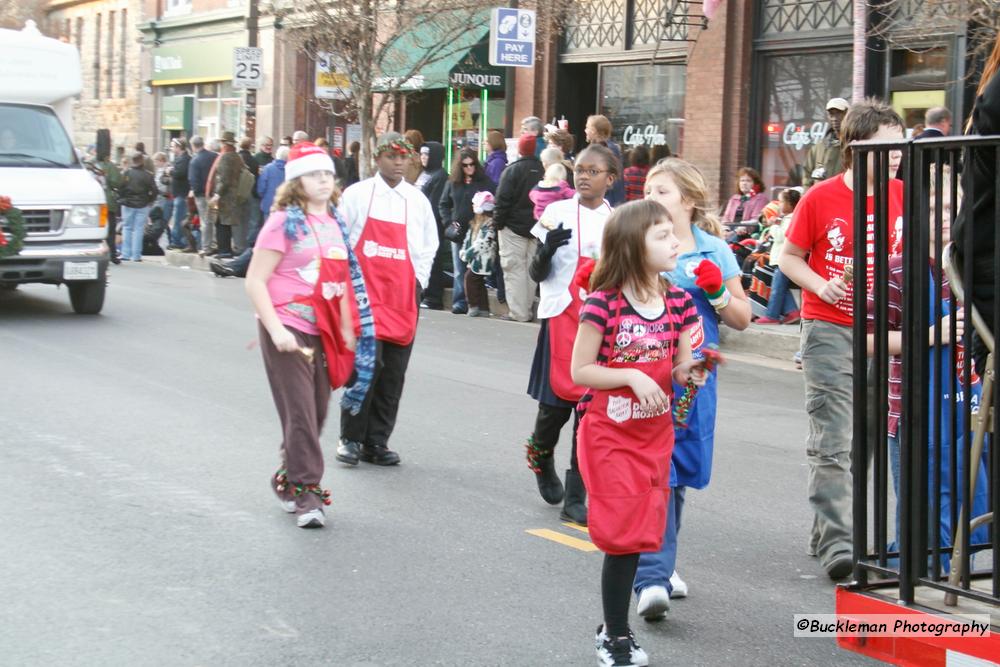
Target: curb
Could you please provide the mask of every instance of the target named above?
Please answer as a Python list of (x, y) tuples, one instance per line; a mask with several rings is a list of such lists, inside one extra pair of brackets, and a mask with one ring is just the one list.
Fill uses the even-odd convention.
[[(775, 359), (790, 360), (800, 347), (799, 325), (763, 325), (751, 324), (745, 331), (737, 331), (720, 324), (720, 337), (723, 350), (754, 354)], [(166, 265), (210, 272), (210, 258), (202, 257), (197, 254), (168, 250), (161, 259)], [(489, 292), (491, 312), (496, 316), (508, 313), (506, 305), (499, 303), (494, 290)], [(444, 309), (450, 311), (452, 290), (449, 288), (444, 291)]]

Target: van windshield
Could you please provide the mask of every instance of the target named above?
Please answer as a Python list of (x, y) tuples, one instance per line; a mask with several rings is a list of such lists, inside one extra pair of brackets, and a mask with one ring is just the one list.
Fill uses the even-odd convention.
[(65, 131), (54, 112), (46, 108), (27, 105), (11, 104), (0, 104), (0, 167), (19, 166), (27, 167), (78, 168), (79, 164), (73, 147)]

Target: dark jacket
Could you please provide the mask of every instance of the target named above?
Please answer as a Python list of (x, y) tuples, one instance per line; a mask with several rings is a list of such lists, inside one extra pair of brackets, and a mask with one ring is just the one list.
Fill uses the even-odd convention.
[(257, 195), (260, 199), (260, 207), (262, 212), (265, 217), (269, 215), (278, 187), (284, 182), (286, 161), (282, 160), (274, 160), (262, 169), (256, 185), (256, 191)]
[(262, 169), (269, 164), (275, 159), (273, 154), (260, 151), (253, 155), (254, 159), (258, 166)]
[(171, 181), (171, 193), (176, 197), (186, 197), (190, 189), (189, 179), (188, 175), (191, 158), (189, 154), (185, 152), (175, 158), (172, 166)]
[(247, 150), (239, 150), (238, 154), (242, 159), (244, 163), (256, 179), (259, 174), (259, 170), (260, 166), (252, 154)]
[(119, 192), (119, 205), (140, 209), (152, 205), (157, 198), (158, 194), (153, 175), (143, 168), (132, 167), (125, 172)]
[[(962, 180), (965, 197), (951, 232), (952, 240), (963, 265), (966, 260), (963, 255), (968, 235), (972, 234), (973, 257), (973, 283), (972, 288), (973, 302), (989, 322), (992, 315), (995, 296), (993, 292), (996, 268), (994, 264), (994, 250), (996, 242), (997, 222), (995, 217), (996, 149), (992, 147), (966, 149), (962, 162), (964, 166)], [(986, 136), (1000, 134), (1000, 74), (996, 74), (976, 101), (973, 109), (971, 134)], [(984, 361), (985, 353), (981, 342), (974, 340), (974, 350), (979, 364)]]
[(496, 199), (494, 215), (494, 225), (496, 229), (508, 228), (515, 233), (524, 237), (530, 237), (535, 221), (533, 213), (534, 205), (530, 198), (531, 190), (543, 179), (544, 171), (541, 161), (535, 156), (523, 156), (503, 170), (496, 192)]
[(204, 149), (193, 156), (190, 162), (188, 173), (188, 178), (191, 189), (196, 197), (205, 197), (208, 175), (217, 156), (217, 153)]
[(934, 127), (927, 127), (919, 134), (913, 137), (914, 140), (926, 139), (931, 138), (939, 138), (945, 136), (942, 131)]
[(445, 185), (439, 203), (439, 209), (443, 226), (448, 226), (452, 222), (458, 222), (461, 227), (461, 232), (456, 242), (461, 243), (468, 229), (469, 223), (474, 216), (472, 205), (472, 198), (477, 192), (484, 191), (495, 193), (495, 186), (487, 176), (483, 175), (469, 183), (455, 183), (449, 179)]
[(440, 229), (444, 229), (440, 208), (440, 201), (448, 180), (448, 174), (442, 167), (444, 155), (444, 146), (437, 142), (429, 141), (424, 144), (429, 150), (427, 165), (423, 172), (429, 177), (422, 187), (422, 191), (431, 204), (434, 215)]
[(486, 174), (495, 184), (499, 184), (500, 177), (508, 162), (508, 158), (506, 152), (502, 150), (496, 150), (491, 152), (487, 158), (484, 168)]
[(623, 161), (621, 149), (614, 141), (608, 139), (607, 146), (614, 154), (618, 160), (618, 170), (619, 174), (606, 194), (606, 198), (612, 207), (625, 203), (626, 199), (625, 186), (623, 175)]
[[(354, 155), (350, 155), (344, 160), (347, 173), (347, 182), (349, 186), (360, 181), (359, 165), (358, 160)], [(431, 203), (436, 206), (436, 200), (432, 199)]]

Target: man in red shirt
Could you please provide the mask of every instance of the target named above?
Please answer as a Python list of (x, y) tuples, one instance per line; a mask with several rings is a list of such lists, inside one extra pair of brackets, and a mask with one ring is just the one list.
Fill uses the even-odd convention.
[[(852, 572), (852, 490), (851, 453), (853, 422), (853, 368), (852, 364), (853, 282), (863, 276), (845, 277), (845, 270), (854, 264), (854, 182), (851, 142), (865, 140), (888, 141), (904, 138), (902, 118), (890, 107), (872, 98), (851, 106), (841, 128), (845, 170), (842, 174), (818, 183), (808, 190), (795, 210), (779, 265), (782, 272), (802, 288), (802, 356), (810, 431), (806, 444), (809, 466), (809, 500), (815, 514), (809, 552), (816, 555), (832, 580), (844, 577)], [(874, 255), (874, 166), (871, 154), (868, 158), (867, 227), (867, 287), (871, 290)], [(878, 223), (887, 225), (891, 236), (899, 233), (901, 227), (903, 183), (893, 178), (888, 189), (889, 219)], [(889, 174), (895, 174), (901, 158), (901, 151), (889, 152)], [(890, 236), (890, 247), (898, 245)]]

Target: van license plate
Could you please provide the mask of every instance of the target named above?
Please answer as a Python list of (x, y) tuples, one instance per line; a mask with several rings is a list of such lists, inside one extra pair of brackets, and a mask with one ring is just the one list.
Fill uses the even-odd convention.
[(63, 280), (96, 280), (98, 277), (98, 263), (94, 261), (86, 262), (64, 262)]

